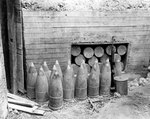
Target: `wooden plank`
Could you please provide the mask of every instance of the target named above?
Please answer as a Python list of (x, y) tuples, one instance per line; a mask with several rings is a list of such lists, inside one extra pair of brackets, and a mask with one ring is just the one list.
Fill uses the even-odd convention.
[[(138, 52), (133, 53), (135, 52), (130, 52), (129, 56), (136, 57), (141, 57), (141, 59), (143, 55), (144, 56), (148, 55), (146, 54), (148, 53)], [(143, 57), (143, 58), (144, 58), (145, 57)]]
[(68, 37), (66, 38), (26, 38), (25, 44), (27, 45), (36, 44), (61, 44), (59, 43), (63, 44), (68, 43), (71, 41), (69, 40), (73, 38), (69, 37), (71, 38)]
[(31, 11), (23, 9), (24, 16), (43, 16), (43, 15), (48, 17), (61, 16), (71, 16), (75, 17), (74, 16), (78, 17), (82, 16), (87, 17), (91, 16), (95, 17), (99, 17), (102, 16), (100, 17), (112, 16), (116, 16), (118, 17), (123, 16), (127, 17), (126, 16), (130, 17), (139, 16), (139, 17), (146, 16), (150, 16), (149, 12), (150, 12), (149, 10), (141, 10), (143, 9), (138, 10), (134, 10), (118, 11), (103, 11), (103, 12), (94, 10), (90, 11), (91, 10), (73, 11), (72, 11), (54, 12), (56, 11), (52, 12), (54, 11)]
[(125, 18), (125, 16), (120, 17), (114, 16), (107, 17), (109, 16), (101, 17), (92, 17), (94, 16), (88, 17), (82, 17), (84, 16), (77, 17), (75, 16), (71, 17), (61, 16), (63, 17), (57, 16), (52, 17), (38, 16), (28, 16), (30, 17), (26, 16), (24, 18), (24, 22), (27, 23), (75, 23), (73, 22), (80, 23), (100, 23), (106, 21), (112, 20), (123, 21), (137, 21), (150, 20), (150, 17), (136, 17), (138, 16), (132, 17), (128, 17), (128, 13)]
[[(68, 37), (70, 36), (66, 37), (61, 38), (63, 37), (53, 38), (45, 38), (47, 37), (41, 38), (26, 38), (25, 37), (26, 41), (25, 40), (26, 44), (30, 44), (35, 42), (36, 43), (42, 43), (40, 44), (45, 43), (54, 43), (54, 44), (58, 43), (67, 42), (67, 41), (69, 42), (73, 42), (74, 39), (78, 39), (76, 38), (71, 37), (73, 36)], [(129, 40), (127, 41), (132, 41), (132, 45), (133, 44), (135, 43), (134, 42), (138, 42), (140, 44), (142, 44), (146, 42), (149, 42), (149, 35), (138, 35), (134, 36), (126, 36), (118, 37), (118, 35), (116, 40), (119, 41), (123, 41), (124, 38), (124, 41)], [(100, 45), (101, 43), (99, 42), (104, 41), (110, 41), (111, 37), (111, 36), (106, 35), (108, 36), (106, 36), (102, 34), (95, 34), (98, 35), (94, 37), (96, 38), (89, 37), (89, 41), (95, 41), (95, 44), (97, 40), (98, 41)], [(81, 36), (78, 38), (81, 42), (83, 40), (85, 43), (85, 38), (87, 43), (88, 42), (88, 38), (87, 38)], [(133, 43), (133, 38), (134, 40), (134, 41)]]
[(149, 61), (149, 57), (145, 57), (145, 59), (138, 57), (136, 57), (136, 59), (131, 58), (130, 57), (129, 62), (135, 65), (140, 65), (141, 64), (146, 65), (144, 64), (148, 65)]
[[(26, 112), (33, 114), (37, 114), (36, 113), (38, 114), (38, 110), (37, 113), (35, 110), (39, 107), (35, 106), (31, 108), (18, 105), (8, 103), (8, 107), (14, 109), (21, 111)], [(41, 112), (40, 113), (41, 115)]]
[(57, 53), (55, 54), (60, 54), (68, 52), (68, 48), (60, 48), (56, 49), (58, 48), (52, 48), (54, 49), (50, 48), (49, 49), (47, 48), (39, 49), (37, 50), (33, 48), (34, 49), (26, 49), (26, 54), (28, 55), (37, 54), (37, 55), (41, 53), (52, 54)]
[[(146, 48), (145, 45), (142, 45), (143, 47), (136, 48), (139, 46), (135, 47), (134, 46), (130, 52), (131, 54), (142, 53), (149, 53), (149, 50), (147, 49), (150, 49), (146, 44)], [(150, 45), (149, 42), (148, 45)]]
[(9, 93), (7, 93), (7, 95), (8, 97), (16, 100), (20, 100), (24, 102), (28, 103), (34, 106), (35, 105), (40, 105), (37, 103), (29, 100), (16, 95)]
[(37, 109), (33, 111), (32, 114), (40, 115), (43, 116), (45, 112), (44, 110)]
[(14, 1), (11, 1), (7, 0), (7, 16), (8, 36), (9, 42), (8, 40), (9, 44), (9, 51), (10, 67), (10, 75), (11, 85), (11, 89), (12, 93), (17, 94), (18, 89), (17, 82), (17, 57), (16, 53), (17, 55), (16, 39), (16, 26), (15, 17), (16, 19), (15, 12)]
[(8, 97), (8, 102), (12, 104), (15, 104), (28, 107), (32, 107), (35, 106), (30, 104), (30, 103), (23, 102), (20, 100), (21, 101), (17, 100), (16, 100), (9, 98)]
[(16, 23), (17, 21), (16, 26), (16, 38), (17, 46), (16, 44), (17, 50), (17, 76), (18, 90), (23, 93), (24, 93), (25, 89), (24, 88), (24, 71), (23, 56), (23, 23), (22, 18), (23, 16), (21, 8), (21, 2), (18, 0), (20, 2), (15, 3), (15, 9), (16, 17), (15, 15), (16, 19)]
[[(132, 32), (114, 32), (116, 31), (108, 32), (91, 32), (93, 31), (89, 32), (79, 32), (81, 31), (74, 33), (59, 33), (59, 35), (56, 33), (49, 35), (51, 34), (41, 34), (43, 33), (39, 34), (38, 33), (32, 34), (25, 34), (25, 40), (26, 38), (25, 44), (34, 44), (38, 43), (43, 44), (49, 44), (54, 43), (52, 44), (62, 43), (62, 44), (66, 43), (70, 43), (75, 39), (77, 38), (81, 40), (83, 39), (85, 42), (85, 38), (92, 38), (90, 39), (94, 38), (96, 42), (97, 38), (98, 40), (99, 41), (105, 37), (106, 37), (107, 40), (111, 40), (109, 39), (113, 36), (121, 37), (128, 40), (132, 41), (134, 43), (137, 39), (137, 43), (139, 40), (139, 43), (144, 43), (142, 42), (148, 41), (150, 35), (149, 33), (150, 31), (147, 31), (143, 32), (145, 31), (140, 32), (142, 31)], [(134, 39), (135, 41), (132, 40)]]
[[(69, 45), (71, 46), (72, 42), (73, 44), (77, 42), (80, 43), (78, 42), (82, 43), (86, 43), (91, 42), (91, 44), (94, 40), (95, 44), (100, 44), (104, 41), (108, 41), (109, 42), (111, 38), (111, 36), (101, 35), (100, 33), (99, 37), (85, 37), (79, 36), (81, 37), (74, 36), (73, 35), (71, 39), (70, 37)], [(32, 39), (36, 41), (31, 41), (32, 43), (37, 41), (35, 40), (37, 39), (38, 41), (38, 38), (27, 38), (26, 37), (27, 45), (29, 45), (30, 39)], [(56, 39), (60, 39), (60, 37), (56, 37), (58, 38), (54, 38)], [(57, 42), (58, 44), (61, 43), (61, 41), (59, 42), (60, 41)], [(67, 38), (69, 37), (64, 37), (64, 39)], [(50, 39), (47, 37), (47, 38), (45, 37), (46, 39)], [(55, 49), (53, 47), (50, 49)], [(49, 42), (49, 40), (45, 41), (48, 42)], [(54, 42), (50, 43), (53, 44), (53, 43)], [(64, 47), (59, 47), (62, 48)], [(42, 42), (41, 44), (43, 44)], [(54, 44), (56, 44), (55, 42)]]
[(95, 33), (91, 31), (92, 32), (83, 32), (71, 33), (73, 32), (69, 33), (65, 32), (59, 33), (48, 34), (47, 32), (47, 34), (43, 33), (39, 34), (39, 33), (32, 34), (34, 33), (29, 34), (25, 34), (25, 39), (30, 38), (30, 39), (33, 38), (51, 38), (49, 39), (54, 38), (59, 38), (72, 37), (73, 40), (74, 38), (75, 37), (93, 37), (108, 36), (115, 36), (122, 37), (120, 36), (124, 37), (137, 36), (142, 36), (146, 35), (144, 36), (149, 36), (149, 31), (144, 32), (138, 31), (140, 32), (131, 32), (125, 33), (127, 32), (123, 33), (125, 32), (114, 32), (116, 31), (110, 32), (101, 32)]
[(110, 26), (102, 27), (98, 27), (96, 28), (92, 27), (88, 28), (84, 27), (84, 28), (82, 27), (78, 29), (74, 28), (75, 27), (71, 28), (60, 28), (62, 29), (58, 28), (47, 28), (49, 27), (41, 28), (39, 27), (35, 28), (29, 27), (31, 28), (25, 28), (25, 34), (28, 33), (51, 33), (49, 34), (57, 32), (60, 33), (64, 30), (66, 32), (91, 32), (89, 31), (96, 32), (100, 32), (102, 31), (109, 32), (113, 31), (120, 32), (118, 31), (123, 32), (132, 32), (141, 31), (145, 31), (150, 30), (150, 25), (143, 25), (145, 26), (142, 26), (128, 27), (129, 26), (125, 27), (116, 26), (108, 27)]
[(134, 71), (138, 71), (143, 72), (141, 71), (146, 71), (147, 69), (142, 66), (144, 65), (128, 65), (128, 68), (134, 72)]
[(66, 62), (68, 59), (68, 57), (52, 57), (38, 58), (39, 59), (35, 58), (38, 56), (34, 57), (29, 57), (25, 59), (29, 62), (33, 62), (33, 63), (37, 62), (44, 63), (42, 62), (46, 61), (49, 62), (47, 61), (52, 62), (56, 62), (54, 61), (59, 60), (59, 62)]
[(148, 66), (148, 59), (147, 61), (148, 57), (147, 59), (142, 59), (138, 58), (135, 60), (129, 59), (129, 63), (127, 64), (132, 65), (137, 65), (138, 66), (139, 65)]
[(56, 53), (51, 54), (45, 53), (41, 53), (43, 54), (37, 54), (39, 55), (36, 54), (26, 55), (26, 59), (31, 59), (31, 58), (35, 59), (39, 59), (44, 58), (42, 59), (49, 58), (58, 58), (56, 59), (60, 58), (67, 57), (68, 54), (67, 53), (61, 54), (62, 53), (54, 54)]
[[(73, 36), (78, 36), (82, 37), (89, 36), (94, 37), (92, 36), (104, 35), (111, 34), (109, 35), (113, 34), (119, 37), (123, 36), (128, 37), (137, 36), (137, 37), (139, 36), (143, 36), (142, 40), (139, 42), (143, 42), (143, 39), (148, 39), (150, 30), (134, 31), (114, 31), (116, 30), (112, 31), (95, 31), (97, 32), (91, 31), (80, 31), (80, 29), (77, 30), (79, 31), (73, 32), (75, 31), (65, 32), (59, 32), (48, 34), (50, 33), (44, 33), (40, 32), (42, 33), (35, 32), (29, 33), (25, 33), (25, 39), (26, 39), (25, 43), (28, 44), (33, 42), (46, 43), (65, 43), (70, 42), (73, 38), (74, 40)], [(38, 36), (35, 36), (36, 35)]]
[(8, 105), (7, 96), (7, 85), (8, 81), (6, 84), (6, 77), (5, 66), (6, 66), (4, 62), (4, 55), (3, 48), (5, 48), (3, 45), (3, 44), (2, 40), (6, 40), (2, 38), (5, 37), (2, 30), (3, 30), (2, 28), (4, 24), (4, 20), (3, 22), (4, 18), (3, 19), (4, 15), (3, 17), (4, 14), (2, 14), (6, 11), (4, 10), (8, 11), (4, 8), (6, 8), (6, 1), (4, 0), (0, 0), (0, 119), (6, 119), (8, 114), (8, 110), (7, 105)]
[(35, 60), (31, 59), (27, 59), (26, 62), (28, 64), (32, 62), (35, 64), (42, 64), (45, 60), (47, 63), (47, 65), (49, 65), (53, 64), (54, 65), (57, 59), (59, 61), (60, 65), (68, 64), (67, 63), (67, 59), (69, 58), (64, 59), (66, 58), (58, 58), (60, 59), (52, 58), (44, 58), (46, 59), (42, 58), (44, 59), (39, 59)]
[(116, 43), (124, 43), (128, 42), (128, 43), (132, 44), (136, 41), (140, 42), (138, 43), (140, 44), (144, 42), (148, 42), (146, 41), (149, 40), (149, 35), (133, 35), (131, 36), (127, 35), (129, 36), (125, 35), (119, 36), (114, 34), (110, 35), (102, 34), (98, 34), (94, 36), (89, 37), (91, 36), (87, 36), (83, 37), (82, 36), (78, 37), (74, 37), (72, 41), (70, 41), (74, 44), (78, 43), (79, 45), (79, 43), (83, 45), (91, 43), (92, 44), (110, 44), (112, 36), (116, 36)]
[[(70, 40), (72, 43), (79, 42), (84, 42), (82, 43), (86, 42), (84, 43), (89, 42), (93, 42), (94, 40), (96, 44), (97, 42), (101, 43), (104, 41), (105, 41), (109, 42), (106, 44), (110, 43), (111, 39), (112, 36), (116, 36), (116, 41), (124, 42), (129, 41), (133, 43), (134, 43), (133, 40), (133, 39), (136, 40), (143, 42), (145, 40), (148, 40), (149, 39), (149, 35), (148, 34), (146, 35), (147, 34), (143, 35), (129, 35), (131, 36), (123, 34), (122, 35), (122, 36), (117, 34), (113, 34), (111, 36), (111, 34), (109, 35), (105, 33), (106, 34), (99, 34), (101, 33), (97, 34), (88, 33), (83, 36), (82, 34), (74, 36), (73, 35), (71, 36), (63, 36), (63, 40), (64, 39), (66, 38), (66, 39), (70, 38)], [(28, 42), (30, 42), (30, 39), (37, 40), (40, 38), (38, 37), (25, 37), (25, 40)], [(46, 37), (41, 36), (40, 39), (51, 39), (52, 37), (44, 36)], [(55, 37), (57, 36), (53, 37), (54, 39), (61, 39), (62, 37), (60, 36)], [(141, 40), (142, 38), (143, 40)], [(107, 42), (104, 42), (105, 43)]]
[(134, 51), (138, 51), (138, 50), (150, 48), (149, 45), (149, 43), (145, 44), (133, 44), (132, 47), (133, 52)]
[(112, 19), (105, 21), (107, 20), (105, 20), (99, 23), (92, 22), (88, 23), (90, 22), (82, 23), (83, 22), (79, 23), (75, 22), (71, 23), (65, 22), (67, 23), (42, 23), (44, 22), (40, 23), (24, 23), (24, 27), (27, 28), (31, 28), (32, 25), (32, 28), (42, 27), (45, 28), (65, 28), (65, 27), (69, 28), (76, 27), (74, 28), (85, 27), (94, 27), (111, 26), (109, 27), (116, 26), (122, 26), (120, 27), (129, 26), (127, 27), (142, 25), (150, 25), (149, 20), (135, 21), (129, 21), (131, 20), (127, 21), (122, 20), (118, 21), (120, 20), (115, 21), (117, 20), (110, 20)]
[(34, 49), (32, 48), (36, 49), (49, 48), (69, 48), (70, 46), (70, 44), (32, 44), (30, 45), (26, 45), (26, 48), (29, 49)]

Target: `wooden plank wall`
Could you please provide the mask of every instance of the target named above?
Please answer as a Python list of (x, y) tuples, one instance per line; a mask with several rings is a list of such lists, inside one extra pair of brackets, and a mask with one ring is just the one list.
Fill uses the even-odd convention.
[(127, 68), (128, 71), (134, 70), (138, 73), (142, 73), (147, 70), (143, 67), (148, 65), (150, 54), (150, 11), (143, 10), (139, 11), (140, 10), (118, 11), (103, 12), (93, 11), (84, 11), (64, 12), (60, 12), (38, 11), (33, 11), (23, 10), (25, 40), (26, 54), (27, 63), (33, 61), (38, 67), (45, 59), (50, 67), (51, 69), (56, 59), (58, 59), (63, 69), (65, 68), (68, 58), (70, 58), (70, 50), (72, 42), (101, 42), (105, 41), (110, 42), (112, 36), (117, 36), (117, 41), (126, 42), (126, 41), (130, 43), (129, 61)]

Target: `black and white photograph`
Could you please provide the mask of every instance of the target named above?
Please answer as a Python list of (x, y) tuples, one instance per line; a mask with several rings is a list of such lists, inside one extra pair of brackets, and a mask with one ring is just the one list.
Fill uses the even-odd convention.
[(0, 0), (0, 119), (150, 119), (150, 0)]

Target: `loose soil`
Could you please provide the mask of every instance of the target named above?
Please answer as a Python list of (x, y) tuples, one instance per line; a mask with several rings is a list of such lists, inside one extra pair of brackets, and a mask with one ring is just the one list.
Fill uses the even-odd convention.
[(60, 11), (66, 11), (83, 10), (91, 10), (106, 11), (104, 10), (111, 11), (117, 10), (121, 11), (123, 10), (138, 9), (150, 9), (150, 1), (148, 0), (21, 0), (22, 4), (22, 7), (26, 9), (33, 10), (37, 10)]
[[(149, 119), (150, 117), (150, 84), (144, 86), (138, 87), (129, 92), (128, 96), (122, 96), (121, 98), (117, 97), (99, 97), (95, 99), (92, 99), (92, 101), (94, 100), (101, 99), (103, 100), (94, 103), (94, 104), (97, 108), (99, 112), (94, 111), (88, 101), (89, 100), (81, 101), (76, 101), (68, 103), (66, 101), (64, 104), (64, 108), (58, 111), (47, 111), (44, 116), (38, 116), (27, 114), (28, 113), (19, 112), (19, 114), (14, 113), (14, 111), (13, 111), (10, 113), (9, 114), (8, 119)], [(45, 106), (48, 110), (47, 104), (42, 105)]]

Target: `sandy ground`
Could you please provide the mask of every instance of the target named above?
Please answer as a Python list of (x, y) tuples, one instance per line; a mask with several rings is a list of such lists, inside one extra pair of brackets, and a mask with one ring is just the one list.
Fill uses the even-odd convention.
[[(123, 96), (120, 98), (108, 97), (104, 97), (102, 101), (95, 102), (94, 104), (99, 112), (94, 111), (88, 101), (89, 100), (81, 101), (75, 101), (71, 103), (64, 103), (64, 108), (58, 111), (50, 111), (46, 112), (44, 116), (38, 116), (27, 114), (28, 113), (19, 112), (19, 114), (15, 114), (14, 112), (9, 113), (8, 119), (150, 119), (150, 85), (147, 85), (143, 87), (138, 87), (133, 90), (129, 92), (128, 96)], [(96, 99), (91, 99), (94, 100), (101, 99), (101, 97), (100, 97)]]

